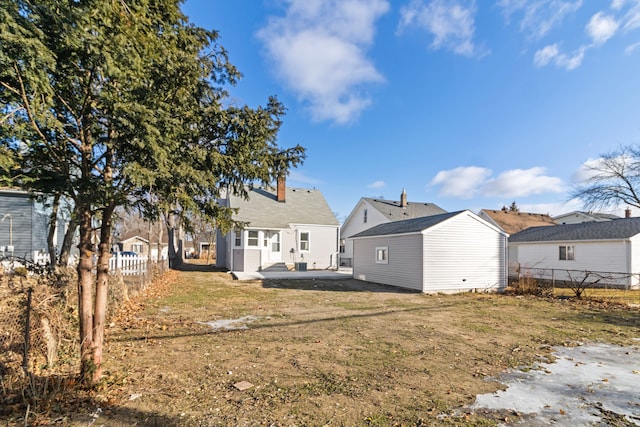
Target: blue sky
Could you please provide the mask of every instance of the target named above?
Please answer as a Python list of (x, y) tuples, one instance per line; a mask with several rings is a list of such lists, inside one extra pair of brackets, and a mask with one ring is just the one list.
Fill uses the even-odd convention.
[(299, 143), (307, 149), (307, 160), (288, 177), (288, 185), (320, 189), (341, 222), (362, 197), (381, 197), (397, 200), (404, 188), (410, 202), (432, 202), (449, 211), (495, 209), (516, 202), (521, 210), (556, 215), (583, 208), (579, 202), (568, 200), (568, 195), (580, 176), (581, 165), (621, 146), (640, 143), (640, 0), (186, 0), (182, 9), (195, 25), (220, 31), (220, 43), (245, 77), (230, 90), (234, 104), (254, 106), (264, 105), (270, 95), (277, 95), (288, 109), (278, 142), (285, 148)]

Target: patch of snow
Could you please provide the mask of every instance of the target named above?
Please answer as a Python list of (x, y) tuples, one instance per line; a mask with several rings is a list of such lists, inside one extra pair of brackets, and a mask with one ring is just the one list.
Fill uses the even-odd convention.
[(517, 424), (525, 424), (529, 426), (545, 426), (550, 424), (563, 426), (607, 425), (604, 414), (609, 411), (624, 417), (627, 422), (640, 425), (640, 347), (622, 347), (604, 344), (595, 344), (576, 347), (554, 347), (555, 362), (538, 364), (528, 372), (514, 371), (501, 376), (496, 379), (509, 387), (505, 390), (490, 394), (478, 395), (471, 409), (507, 410), (536, 415)]
[(259, 317), (253, 316), (245, 316), (238, 319), (222, 319), (215, 321), (203, 322), (199, 322), (210, 326), (214, 331), (221, 330), (244, 330), (249, 328), (245, 323), (250, 323), (254, 321), (259, 320)]

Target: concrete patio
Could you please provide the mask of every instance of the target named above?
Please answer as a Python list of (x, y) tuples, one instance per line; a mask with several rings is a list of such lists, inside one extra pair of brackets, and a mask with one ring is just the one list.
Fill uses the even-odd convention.
[(271, 271), (249, 272), (238, 272), (234, 271), (230, 272), (235, 280), (258, 280), (281, 279), (351, 279), (353, 274), (352, 268), (341, 267), (338, 271), (334, 270), (318, 270), (296, 271)]

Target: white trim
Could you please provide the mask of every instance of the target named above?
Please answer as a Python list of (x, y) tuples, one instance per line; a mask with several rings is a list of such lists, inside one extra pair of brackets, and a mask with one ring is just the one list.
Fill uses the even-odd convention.
[(389, 253), (388, 246), (382, 246), (380, 247), (376, 247), (375, 250), (375, 260), (376, 264), (388, 264), (389, 262)]
[[(298, 251), (301, 253), (306, 253), (311, 251), (310, 244), (310, 231), (304, 230), (298, 230), (298, 234), (297, 238), (298, 242)], [(306, 249), (302, 249), (302, 244), (301, 246), (302, 240), (302, 236), (303, 232), (307, 234), (307, 238), (306, 243), (307, 243), (307, 247)]]

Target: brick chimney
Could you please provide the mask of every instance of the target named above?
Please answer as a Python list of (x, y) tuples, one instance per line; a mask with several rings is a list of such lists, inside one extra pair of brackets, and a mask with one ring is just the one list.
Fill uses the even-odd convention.
[(625, 209), (625, 218), (631, 218), (631, 210), (632, 209), (629, 208)]
[(404, 208), (406, 208), (408, 204), (407, 199), (407, 195), (405, 190), (404, 187), (400, 197), (400, 206)]
[(280, 176), (278, 176), (277, 181), (277, 196), (276, 198), (277, 202), (282, 202), (282, 203), (286, 202), (286, 179), (284, 175)]

